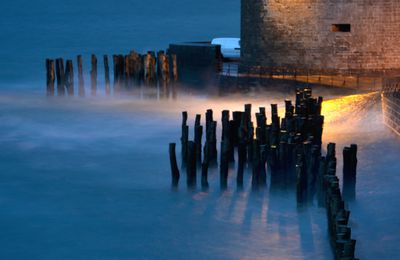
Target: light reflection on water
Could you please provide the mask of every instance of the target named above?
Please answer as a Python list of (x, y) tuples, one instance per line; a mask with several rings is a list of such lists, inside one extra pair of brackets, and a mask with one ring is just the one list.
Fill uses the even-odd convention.
[[(22, 257), (28, 252), (39, 257), (42, 249), (55, 258), (70, 258), (78, 255), (92, 258), (97, 256), (151, 258), (204, 258), (211, 255), (220, 259), (308, 259), (312, 258), (327, 259), (332, 258), (328, 242), (324, 210), (313, 207), (298, 212), (294, 194), (290, 192), (271, 194), (267, 191), (260, 194), (250, 192), (250, 172), (246, 173), (244, 193), (235, 190), (235, 171), (230, 171), (229, 189), (223, 193), (219, 189), (218, 169), (210, 170), (210, 191), (186, 192), (184, 172), (178, 192), (171, 192), (169, 188), (170, 178), (167, 150), (167, 144), (172, 141), (179, 142), (180, 111), (188, 110), (192, 127), (195, 113), (204, 114), (206, 109), (213, 108), (216, 120), (220, 123), (220, 113), (223, 109), (242, 110), (245, 103), (253, 103), (253, 110), (277, 102), (283, 112), (283, 99), (293, 97), (292, 93), (250, 94), (215, 98), (191, 94), (179, 95), (176, 100), (140, 100), (129, 97), (103, 97), (79, 99), (0, 96), (1, 115), (0, 142), (3, 151), (0, 155), (2, 178), (0, 186), (0, 204), (4, 210), (0, 217), (0, 226), (3, 231), (0, 241), (6, 248), (0, 255)], [(394, 256), (397, 251), (393, 248), (400, 238), (392, 236), (386, 244), (375, 245), (369, 237), (371, 230), (369, 217), (380, 218), (368, 203), (379, 203), (374, 197), (386, 197), (387, 193), (370, 196), (370, 191), (381, 192), (371, 183), (376, 182), (376, 165), (371, 163), (376, 147), (393, 141), (379, 120), (379, 111), (375, 110), (375, 93), (327, 100), (322, 108), (326, 118), (324, 141), (338, 142), (339, 174), (341, 165), (340, 150), (353, 141), (360, 145), (360, 170), (358, 186), (358, 202), (351, 205), (353, 232), (360, 243), (357, 247), (357, 255), (364, 259), (371, 252), (378, 256), (382, 246)], [(384, 230), (397, 221), (390, 219), (384, 223), (378, 222), (374, 227), (378, 237), (385, 234)], [(389, 173), (397, 168), (393, 165), (384, 176), (399, 184), (398, 178)], [(394, 215), (399, 212), (389, 205), (381, 209)], [(393, 157), (380, 158), (380, 162), (393, 162)], [(390, 146), (395, 155), (399, 148)], [(386, 187), (396, 194), (400, 193), (391, 187)], [(17, 244), (25, 251), (15, 250)]]

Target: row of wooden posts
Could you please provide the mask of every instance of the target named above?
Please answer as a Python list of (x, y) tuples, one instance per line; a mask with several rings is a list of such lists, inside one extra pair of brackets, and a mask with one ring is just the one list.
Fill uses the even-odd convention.
[[(140, 86), (144, 84), (148, 86), (167, 85), (171, 82), (176, 82), (178, 79), (178, 68), (176, 55), (172, 54), (167, 54), (163, 51), (159, 51), (156, 56), (155, 52), (149, 52), (143, 55), (132, 50), (128, 55), (113, 55), (114, 91), (128, 89), (134, 86)], [(67, 60), (64, 67), (64, 58), (58, 58), (56, 59), (46, 59), (46, 77), (47, 95), (54, 96), (56, 91), (55, 84), (57, 81), (57, 95), (62, 96), (66, 94), (74, 96), (74, 72), (72, 60)], [(97, 91), (98, 69), (98, 63), (96, 55), (91, 55), (90, 83), (91, 95), (96, 95)], [(78, 96), (85, 96), (85, 83), (83, 71), (83, 59), (81, 55), (77, 55), (78, 81)], [(107, 55), (103, 56), (105, 87), (105, 92), (107, 95), (111, 94), (109, 60)]]
[[(313, 203), (315, 197), (317, 197), (318, 205), (326, 207), (332, 244), (336, 256), (354, 258), (354, 251), (355, 241), (350, 239), (349, 233), (350, 229), (345, 222), (335, 219), (345, 211), (340, 188), (333, 193), (330, 181), (336, 178), (336, 167), (335, 144), (329, 144), (325, 158), (321, 154), (322, 137), (324, 118), (321, 114), (322, 97), (313, 98), (311, 88), (297, 89), (295, 105), (289, 100), (285, 100), (285, 117), (281, 119), (278, 114), (278, 107), (275, 103), (271, 105), (271, 123), (267, 124), (266, 108), (262, 106), (255, 115), (256, 127), (252, 121), (252, 104), (246, 104), (243, 111), (236, 111), (232, 113), (233, 117), (230, 121), (230, 112), (226, 110), (222, 111), (221, 121), (222, 125), (219, 165), (220, 181), (220, 187), (225, 190), (228, 185), (228, 177), (229, 167), (238, 159), (237, 166), (236, 182), (239, 189), (243, 188), (244, 170), (246, 166), (250, 169), (252, 174), (251, 183), (252, 189), (261, 189), (267, 185), (267, 171), (270, 177), (270, 189), (293, 188), (297, 191), (297, 201), (299, 206), (305, 206)], [(194, 130), (194, 141), (189, 141), (188, 113), (183, 111), (181, 145), (182, 169), (186, 169), (187, 186), (192, 189), (196, 187), (197, 177), (197, 169), (201, 168), (201, 187), (206, 190), (209, 186), (208, 179), (208, 169), (217, 165), (217, 123), (213, 118), (213, 112), (210, 108), (206, 113), (205, 128), (205, 143), (202, 147), (203, 126), (200, 121), (202, 115), (196, 115)], [(349, 200), (355, 200), (355, 192), (357, 157), (357, 146), (353, 145), (344, 149), (343, 154), (344, 161), (343, 196)], [(169, 148), (173, 188), (179, 185), (180, 173), (176, 158), (176, 143), (170, 143)], [(342, 208), (336, 206), (339, 202), (343, 202)], [(344, 236), (341, 232), (347, 232)]]
[(350, 214), (350, 211), (346, 209), (345, 204), (344, 197), (348, 197), (347, 201), (355, 200), (355, 191), (357, 160), (357, 145), (352, 145), (349, 147), (345, 147), (343, 151), (343, 193), (340, 191), (339, 180), (336, 174), (336, 167), (337, 161), (335, 153), (336, 148), (334, 143), (329, 143), (327, 149), (327, 155), (320, 158), (318, 181), (318, 205), (326, 208), (328, 228), (330, 241), (336, 259), (355, 259), (355, 252), (356, 240), (351, 238), (351, 227), (348, 226)]

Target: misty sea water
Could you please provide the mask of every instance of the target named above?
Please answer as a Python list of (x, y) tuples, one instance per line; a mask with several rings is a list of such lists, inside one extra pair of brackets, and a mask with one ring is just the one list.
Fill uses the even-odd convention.
[[(229, 189), (223, 192), (219, 190), (219, 174), (217, 169), (210, 171), (210, 188), (209, 192), (188, 191), (185, 186), (185, 171), (181, 171), (181, 185), (177, 191), (171, 191), (168, 142), (180, 143), (180, 112), (187, 109), (191, 127), (196, 113), (204, 114), (207, 108), (213, 108), (218, 122), (221, 109), (242, 110), (245, 103), (253, 103), (254, 107), (278, 102), (282, 108), (284, 98), (294, 98), (294, 93), (259, 90), (239, 95), (213, 96), (204, 91), (182, 90), (175, 99), (161, 100), (141, 92), (125, 96), (73, 98), (46, 98), (44, 60), (49, 57), (75, 58), (79, 54), (83, 54), (86, 83), (88, 88), (89, 57), (93, 53), (100, 56), (104, 54), (125, 53), (132, 49), (141, 51), (164, 49), (172, 42), (203, 41), (222, 36), (240, 37), (240, 1), (194, 1), (178, 0), (132, 1), (76, 0), (64, 1), (36, 0), (16, 0), (11, 2), (0, 1), (0, 158), (0, 259), (332, 259), (326, 224), (325, 210), (314, 206), (298, 211), (294, 193), (250, 192), (251, 172), (246, 172), (244, 192), (236, 191), (234, 170), (230, 170)], [(338, 175), (341, 179), (341, 149), (352, 143), (359, 144), (359, 167), (357, 185), (357, 201), (350, 204), (352, 235), (357, 240), (356, 255), (361, 259), (400, 259), (400, 227), (400, 189), (399, 139), (382, 124), (379, 95), (357, 96), (353, 99), (318, 89), (314, 95), (322, 95), (343, 105), (325, 107), (326, 120), (324, 143), (337, 142)], [(104, 92), (102, 69), (100, 62), (99, 89)]]

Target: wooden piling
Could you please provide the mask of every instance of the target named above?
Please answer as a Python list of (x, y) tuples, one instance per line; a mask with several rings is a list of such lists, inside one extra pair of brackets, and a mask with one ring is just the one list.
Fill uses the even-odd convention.
[(145, 74), (145, 84), (154, 86), (156, 81), (156, 60), (153, 52), (148, 52), (145, 56), (144, 62)]
[(190, 188), (195, 188), (196, 186), (196, 178), (197, 180), (196, 173), (197, 169), (196, 168), (196, 146), (194, 142), (193, 141), (189, 141), (188, 143), (187, 152), (187, 165), (186, 169), (187, 173), (187, 186)]
[(180, 175), (179, 170), (177, 164), (176, 156), (176, 152), (175, 147), (176, 149), (176, 144), (174, 143), (170, 143), (169, 146), (169, 152), (171, 169), (172, 181), (172, 185), (173, 187), (177, 187), (179, 182)]
[(129, 55), (125, 55), (124, 58), (124, 84), (125, 88), (129, 88), (131, 84), (131, 75), (132, 71), (130, 61), (130, 57)]
[(181, 142), (181, 146), (182, 164), (183, 166), (186, 165), (187, 160), (189, 135), (189, 127), (187, 124), (188, 115), (186, 111), (182, 112), (182, 123), (181, 130), (182, 128)]
[(157, 55), (157, 77), (160, 83), (167, 86), (170, 80), (170, 65), (169, 56), (167, 55), (165, 55), (164, 51), (159, 51)]
[(217, 122), (213, 120), (213, 111), (209, 108), (206, 113), (206, 141), (204, 149), (208, 151), (204, 151), (205, 156), (207, 154), (208, 158), (207, 159), (210, 164), (215, 164), (217, 160), (217, 141), (216, 134)]
[(65, 75), (66, 81), (65, 79), (67, 91), (69, 96), (73, 96), (74, 94), (74, 79), (73, 64), (72, 60), (67, 60), (66, 64), (66, 68)]
[(178, 67), (177, 56), (174, 54), (171, 55), (172, 63), (172, 77), (174, 82), (178, 81)]
[(96, 95), (97, 89), (97, 57), (93, 54), (91, 57), (91, 73), (90, 71), (91, 79), (91, 95), (94, 96)]
[(162, 70), (163, 56), (165, 56), (165, 54), (163, 50), (157, 52), (157, 77), (159, 80), (162, 79)]
[(54, 60), (48, 59), (46, 61), (46, 68), (47, 94), (49, 96), (54, 96), (55, 88), (54, 90), (55, 77), (54, 64)]
[(202, 160), (202, 144), (203, 126), (200, 125), (201, 115), (199, 114), (196, 115), (194, 130), (194, 139), (196, 146), (196, 152), (197, 162), (200, 164)]
[(105, 91), (106, 95), (110, 95), (111, 91), (110, 84), (110, 77), (109, 66), (108, 55), (104, 55), (103, 58), (104, 64), (105, 82)]
[(82, 56), (80, 55), (77, 56), (78, 75), (78, 95), (80, 96), (84, 96), (85, 94), (84, 82), (83, 69), (83, 65)]
[(343, 151), (343, 196), (345, 200), (350, 201), (354, 201), (356, 196), (356, 185), (357, 163), (357, 145), (353, 144), (349, 147), (345, 147)]
[(62, 58), (58, 58), (60, 59), (56, 59), (56, 69), (57, 87), (57, 92), (58, 96), (64, 96), (65, 94), (65, 73), (64, 62)]

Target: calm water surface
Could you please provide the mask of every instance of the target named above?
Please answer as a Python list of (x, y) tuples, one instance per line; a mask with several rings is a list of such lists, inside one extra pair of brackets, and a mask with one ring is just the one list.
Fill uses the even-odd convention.
[[(270, 194), (268, 190), (259, 194), (249, 193), (250, 173), (246, 175), (244, 192), (235, 191), (235, 172), (230, 173), (229, 189), (223, 193), (219, 189), (217, 170), (210, 172), (211, 190), (207, 193), (200, 191), (188, 192), (183, 184), (175, 193), (169, 189), (170, 176), (167, 152), (168, 142), (179, 142), (180, 111), (188, 110), (191, 124), (195, 115), (213, 107), (218, 121), (221, 109), (243, 110), (243, 103), (253, 103), (255, 107), (278, 102), (282, 107), (284, 98), (293, 98), (293, 93), (254, 90), (240, 95), (212, 96), (206, 91), (199, 92), (188, 89), (179, 92), (176, 99), (160, 100), (157, 93), (149, 95), (143, 90), (128, 96), (88, 98), (45, 98), (44, 93), (44, 58), (51, 57), (73, 58), (78, 54), (83, 54), (86, 62), (92, 52), (98, 55), (126, 52), (132, 49), (143, 51), (165, 48), (172, 41), (206, 40), (219, 36), (239, 36), (239, 1), (126, 1), (82, 1), (16, 0), (0, 3), (0, 146), (0, 259), (7, 259), (215, 259), (333, 259), (327, 237), (325, 211), (316, 207), (298, 212), (293, 193)], [(344, 146), (354, 142), (359, 144), (359, 175), (357, 185), (357, 201), (350, 205), (353, 236), (357, 241), (357, 256), (363, 259), (400, 259), (399, 187), (400, 181), (398, 156), (400, 149), (399, 140), (382, 125), (378, 94), (343, 97), (340, 93), (318, 92), (331, 100), (324, 107), (326, 122), (324, 142), (337, 142), (339, 177), (341, 167), (340, 152)]]

